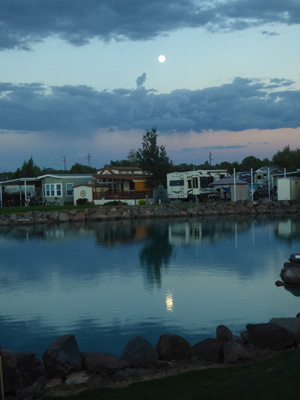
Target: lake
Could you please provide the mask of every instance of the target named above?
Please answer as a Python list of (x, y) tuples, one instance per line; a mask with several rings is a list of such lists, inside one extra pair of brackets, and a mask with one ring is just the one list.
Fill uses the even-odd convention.
[(51, 225), (0, 227), (0, 343), (3, 348), (28, 352), (35, 352), (40, 356), (53, 339), (67, 333), (74, 333), (81, 351), (95, 351), (121, 354), (129, 339), (139, 335), (155, 345), (162, 334), (175, 333), (187, 339), (192, 345), (208, 337), (215, 337), (216, 327), (222, 323), (238, 335), (248, 323), (268, 322), (272, 317), (294, 317), (300, 310), (300, 299), (295, 294), (275, 285), (284, 262), (288, 261), (290, 254), (300, 252), (300, 220), (296, 218), (246, 217), (213, 217), (205, 219), (151, 219)]

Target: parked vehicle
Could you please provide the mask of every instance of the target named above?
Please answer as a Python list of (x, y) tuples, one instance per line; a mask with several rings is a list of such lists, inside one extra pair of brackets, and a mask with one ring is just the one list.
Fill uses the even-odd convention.
[[(260, 198), (268, 198), (269, 196), (269, 188), (265, 185), (261, 183), (253, 183), (253, 200), (257, 200)], [(248, 184), (248, 189), (250, 198), (252, 198), (252, 185), (250, 184)], [(270, 193), (270, 197), (272, 200), (273, 196), (273, 191), (271, 188)]]

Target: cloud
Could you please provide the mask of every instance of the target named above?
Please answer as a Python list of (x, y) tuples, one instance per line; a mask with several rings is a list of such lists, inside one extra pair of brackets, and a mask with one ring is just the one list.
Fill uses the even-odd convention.
[(142, 86), (143, 86), (144, 82), (145, 83), (147, 76), (146, 78), (146, 73), (144, 73), (136, 79), (136, 83), (138, 88)]
[(292, 90), (292, 81), (274, 79), (266, 82), (241, 78), (236, 78), (230, 83), (215, 87), (210, 87), (200, 90), (175, 90), (168, 94), (160, 94), (141, 86), (147, 77), (143, 73), (137, 80), (137, 89), (120, 89), (112, 91), (99, 91), (87, 86), (56, 86), (48, 87), (38, 83), (24, 84), (0, 83), (0, 130), (5, 131), (13, 130), (26, 132), (33, 131), (56, 131), (72, 136), (92, 133), (99, 129), (120, 130), (148, 129), (156, 125), (161, 132), (191, 131), (200, 132), (206, 130), (222, 130), (239, 131), (247, 129), (262, 129), (297, 128), (299, 124), (299, 112), (300, 90)]
[(29, 50), (33, 44), (40, 42), (49, 37), (58, 37), (76, 46), (84, 45), (93, 39), (105, 41), (116, 40), (130, 40), (134, 41), (149, 40), (168, 33), (185, 28), (197, 28), (202, 27), (211, 31), (227, 31), (240, 30), (275, 23), (279, 23), (288, 25), (299, 24), (300, 20), (300, 3), (296, 0), (275, 1), (263, 0), (227, 0), (221, 1), (209, 0), (205, 1), (191, 0), (150, 0), (146, 1), (134, 0), (121, 1), (117, 0), (28, 0), (24, 1), (14, 0), (0, 0), (0, 50), (16, 48)]

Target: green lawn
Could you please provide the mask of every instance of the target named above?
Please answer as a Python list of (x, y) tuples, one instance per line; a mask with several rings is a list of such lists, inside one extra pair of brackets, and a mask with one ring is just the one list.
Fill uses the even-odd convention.
[[(99, 389), (87, 390), (75, 396), (61, 397), (55, 397), (55, 399), (82, 400), (110, 400), (114, 399), (125, 400), (142, 400), (146, 399), (167, 400), (268, 400), (300, 400), (300, 350), (291, 352), (286, 352), (261, 362), (247, 365), (187, 372), (176, 376), (155, 380), (131, 384), (127, 387), (119, 389)], [(51, 398), (45, 396), (45, 400)]]
[(18, 207), (4, 207), (0, 208), (0, 215), (3, 214), (3, 215), (8, 214), (22, 214), (31, 211), (57, 211), (66, 210), (77, 209), (79, 210), (89, 208), (96, 208), (96, 206), (88, 205), (84, 204), (86, 205), (76, 206), (72, 205), (58, 206), (53, 205), (45, 206), (40, 206)]

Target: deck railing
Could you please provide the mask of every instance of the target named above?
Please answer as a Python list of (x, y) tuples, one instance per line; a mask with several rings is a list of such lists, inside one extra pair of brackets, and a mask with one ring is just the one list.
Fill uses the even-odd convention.
[(151, 190), (147, 191), (130, 191), (114, 192), (110, 191), (104, 192), (93, 192), (93, 200), (113, 200), (134, 199), (144, 199), (153, 197), (153, 194)]

